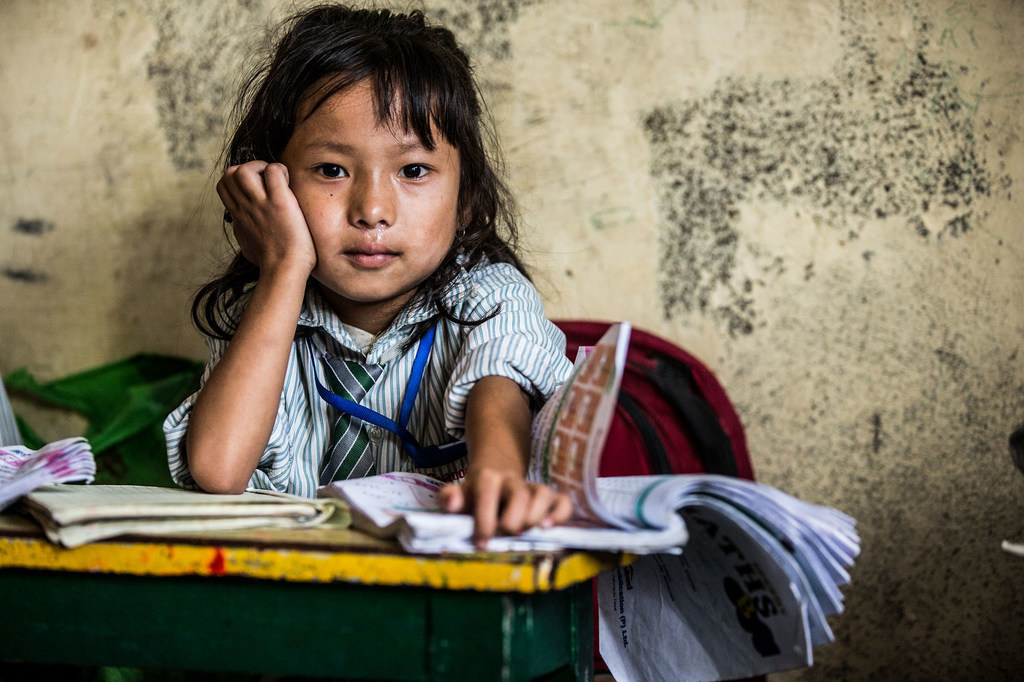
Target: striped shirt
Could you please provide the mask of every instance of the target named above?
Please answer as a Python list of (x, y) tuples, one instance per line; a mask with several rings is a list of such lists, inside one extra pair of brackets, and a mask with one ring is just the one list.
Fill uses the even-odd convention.
[[(460, 319), (479, 321), (500, 306), (499, 314), (473, 327), (440, 319), (433, 348), (407, 427), (423, 446), (455, 442), (463, 437), (466, 403), (470, 389), (481, 377), (495, 375), (512, 379), (533, 399), (536, 410), (570, 374), (571, 364), (564, 355), (565, 339), (560, 330), (545, 318), (541, 300), (534, 286), (512, 265), (484, 263), (462, 273), (445, 294), (445, 302)], [(309, 497), (315, 495), (323, 458), (330, 445), (331, 433), (338, 411), (319, 398), (313, 376), (324, 376), (323, 352), (345, 359), (384, 365), (384, 372), (360, 403), (396, 420), (413, 364), (416, 346), (404, 353), (402, 348), (417, 323), (434, 316), (435, 308), (409, 304), (365, 352), (312, 285), (307, 291), (298, 325), (312, 330), (312, 344), (298, 338), (291, 347), (282, 394), (270, 440), (248, 487), (275, 490)], [(196, 393), (169, 415), (163, 424), (172, 479), (183, 487), (197, 487), (188, 470), (184, 439)], [(369, 428), (376, 473), (415, 470), (415, 463), (406, 455), (398, 437), (377, 427)], [(422, 472), (438, 477), (449, 477), (465, 467), (465, 459)], [(211, 358), (203, 377), (204, 383), (228, 342), (210, 338)]]

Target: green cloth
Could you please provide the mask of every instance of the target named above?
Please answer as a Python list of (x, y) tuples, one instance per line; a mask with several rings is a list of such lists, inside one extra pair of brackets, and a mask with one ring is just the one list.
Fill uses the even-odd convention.
[[(168, 470), (165, 445), (161, 426), (166, 415), (197, 388), (204, 365), (200, 362), (168, 356), (141, 354), (48, 382), (39, 382), (24, 368), (12, 372), (4, 380), (10, 395), (31, 399), (46, 405), (75, 410), (88, 421), (84, 436), (90, 443), (97, 462), (96, 483), (113, 483), (173, 486)], [(19, 428), (26, 447), (36, 449), (45, 444), (30, 425), (19, 418)], [(80, 434), (63, 434), (61, 438)]]

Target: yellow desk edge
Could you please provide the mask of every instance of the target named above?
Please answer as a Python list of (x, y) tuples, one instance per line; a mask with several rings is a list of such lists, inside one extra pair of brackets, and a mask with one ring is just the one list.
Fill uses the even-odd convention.
[(443, 589), (531, 593), (562, 589), (595, 576), (602, 571), (632, 561), (631, 555), (575, 552), (526, 555), (485, 554), (464, 556), (435, 556), (372, 552), (333, 551), (210, 544), (190, 544), (179, 539), (162, 542), (158, 539), (108, 541), (65, 549), (41, 537), (0, 536), (0, 568), (16, 568), (126, 574), (145, 576), (230, 576), (303, 582), (346, 582), (366, 585), (413, 586)]

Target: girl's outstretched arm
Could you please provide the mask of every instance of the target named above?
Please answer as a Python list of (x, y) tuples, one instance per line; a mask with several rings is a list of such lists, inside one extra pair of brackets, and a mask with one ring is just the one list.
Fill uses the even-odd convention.
[(450, 512), (470, 510), (475, 520), (475, 540), (482, 549), (496, 532), (515, 534), (534, 526), (551, 526), (567, 521), (571, 514), (572, 506), (568, 495), (554, 491), (546, 485), (527, 482), (525, 478), (530, 450), (530, 430), (532, 416), (527, 397), (514, 381), (501, 376), (488, 376), (479, 380), (470, 391), (466, 409), (466, 439), (469, 461), (464, 482), (447, 485), (441, 492), (442, 505)]
[(283, 387), (285, 371), (308, 278), (317, 261), (315, 247), (299, 205), (288, 186), (288, 172), (284, 165), (255, 161), (228, 169), (216, 188), (231, 216), (234, 233), (243, 255), (260, 268), (260, 275), (235, 334), (203, 387), (192, 410), (186, 438), (186, 453), (191, 474), (200, 488), (213, 493), (238, 493), (244, 490), (263, 453), (273, 428)]

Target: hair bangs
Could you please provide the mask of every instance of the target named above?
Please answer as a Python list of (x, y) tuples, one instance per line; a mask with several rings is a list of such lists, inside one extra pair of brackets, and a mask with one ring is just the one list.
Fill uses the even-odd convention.
[(373, 85), (375, 113), (380, 124), (386, 127), (415, 133), (425, 147), (432, 151), (436, 148), (435, 134), (439, 133), (454, 147), (458, 147), (453, 131), (462, 126), (443, 125), (445, 112), (451, 111), (452, 107), (443, 105), (440, 99), (451, 99), (451, 92), (444, 98), (438, 97), (438, 92), (444, 92), (444, 69), (433, 68), (412, 46), (397, 40), (376, 40), (359, 55), (360, 59), (353, 60), (351, 54), (337, 55), (337, 69), (331, 64), (319, 64), (320, 73), (327, 73), (310, 86), (302, 99), (308, 106), (301, 118), (307, 118), (333, 96), (360, 82), (369, 79)]
[(404, 54), (390, 55), (396, 58), (387, 62), (387, 66), (376, 74), (374, 93), (378, 119), (381, 123), (415, 133), (426, 148), (432, 151), (436, 148), (435, 132), (442, 132), (438, 123), (435, 99), (435, 89), (419, 70), (418, 65)]

